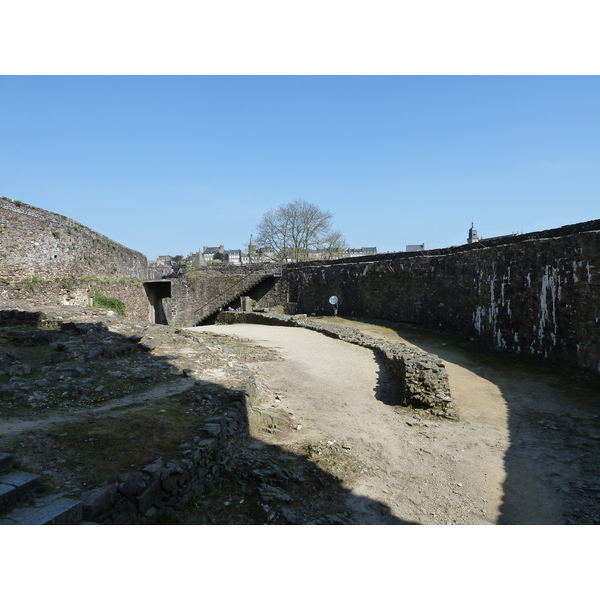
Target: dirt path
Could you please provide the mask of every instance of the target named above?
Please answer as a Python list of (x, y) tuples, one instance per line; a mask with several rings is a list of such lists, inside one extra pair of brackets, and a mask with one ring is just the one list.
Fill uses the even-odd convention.
[(170, 382), (165, 384), (157, 385), (146, 391), (130, 394), (118, 399), (107, 401), (93, 409), (81, 410), (76, 413), (66, 412), (49, 416), (44, 416), (34, 419), (20, 418), (0, 421), (0, 435), (15, 435), (32, 430), (39, 430), (63, 423), (67, 423), (86, 420), (93, 416), (111, 411), (118, 407), (133, 407), (137, 405), (144, 406), (154, 399), (167, 397), (187, 391), (195, 385), (193, 380), (184, 379)]
[[(458, 422), (435, 420), (388, 402), (394, 386), (372, 352), (304, 329), (243, 324), (195, 328), (248, 339), (279, 352), (283, 360), (250, 364), (259, 379), (278, 394), (281, 408), (293, 415), (297, 428), (280, 442), (288, 451), (310, 442), (339, 441), (362, 467), (348, 476), (343, 484), (354, 493), (348, 495), (349, 508), (365, 523), (406, 522), (425, 524), (463, 524), (596, 522), (597, 516), (594, 488), (600, 486), (596, 468), (598, 449), (598, 405), (583, 392), (581, 398), (533, 377), (532, 373), (512, 372), (477, 363), (459, 350), (434, 342), (421, 341), (418, 346), (439, 355), (446, 361), (453, 398), (462, 419)], [(335, 319), (338, 324), (355, 327), (372, 336), (409, 343), (389, 329)], [(573, 428), (580, 432), (576, 444), (570, 438)]]

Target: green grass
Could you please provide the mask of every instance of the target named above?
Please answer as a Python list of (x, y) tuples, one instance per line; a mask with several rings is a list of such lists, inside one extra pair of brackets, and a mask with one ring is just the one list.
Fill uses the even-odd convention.
[(103, 308), (113, 310), (119, 314), (124, 315), (126, 314), (126, 308), (125, 304), (122, 300), (115, 298), (107, 297), (100, 293), (101, 292), (95, 291), (93, 297), (93, 307), (99, 308)]
[(82, 423), (68, 423), (53, 430), (51, 434), (55, 442), (60, 445), (68, 465), (74, 467), (82, 467), (85, 471), (89, 481), (100, 481), (134, 469), (140, 469), (160, 455), (172, 456), (177, 455), (181, 441), (201, 434), (199, 429), (204, 421), (204, 415), (192, 414), (189, 399), (183, 395), (179, 397), (173, 397), (156, 406), (117, 414), (101, 420), (94, 420)]

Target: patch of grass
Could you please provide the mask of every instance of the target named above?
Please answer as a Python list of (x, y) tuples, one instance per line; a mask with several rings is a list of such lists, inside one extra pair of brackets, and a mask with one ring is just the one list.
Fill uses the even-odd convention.
[(35, 290), (37, 285), (45, 283), (45, 280), (41, 279), (37, 277), (32, 277), (24, 280), (30, 290)]
[(56, 282), (59, 288), (64, 289), (68, 291), (72, 291), (77, 281), (75, 277), (71, 276), (71, 277), (56, 278)]
[(59, 231), (55, 231), (51, 233), (53, 234), (52, 235), (56, 238), (57, 238), (57, 239), (61, 237), (61, 233)]
[(191, 415), (181, 403), (175, 403), (132, 411), (103, 419), (82, 423), (68, 423), (54, 430), (51, 434), (55, 441), (61, 445), (68, 465), (83, 468), (90, 482), (98, 482), (131, 470), (141, 468), (154, 460), (159, 455), (176, 455), (183, 439), (197, 435), (199, 426), (203, 423), (203, 417)]
[(95, 291), (93, 295), (93, 307), (99, 308), (103, 308), (113, 310), (119, 314), (124, 315), (126, 314), (126, 308), (125, 304), (122, 300), (115, 298), (107, 297), (102, 294), (98, 291)]

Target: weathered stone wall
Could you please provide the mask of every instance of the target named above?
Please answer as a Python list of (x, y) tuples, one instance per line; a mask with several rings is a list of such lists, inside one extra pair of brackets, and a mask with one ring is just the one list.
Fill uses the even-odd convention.
[(478, 339), (500, 349), (540, 356), (600, 374), (600, 221), (592, 221), (547, 231), (486, 241), (476, 244), (426, 252), (388, 254), (354, 259), (285, 266), (284, 277), (289, 286), (291, 300), (297, 302), (300, 313), (332, 314), (328, 300), (333, 294), (339, 297), (339, 315), (345, 316), (381, 318), (417, 324)]
[(83, 517), (85, 521), (103, 524), (153, 524), (161, 517), (169, 515), (186, 505), (193, 497), (201, 496), (206, 490), (208, 485), (225, 472), (230, 472), (240, 442), (248, 437), (248, 423), (245, 391), (231, 393), (232, 401), (226, 413), (207, 420), (203, 428), (204, 435), (182, 445), (181, 457), (165, 462), (160, 458), (141, 469), (121, 475), (118, 480), (102, 487), (84, 492), (80, 498), (83, 505)]
[(236, 309), (240, 307), (240, 295), (247, 295), (257, 302), (257, 307), (274, 306), (287, 300), (286, 290), (277, 285), (273, 277), (265, 277), (264, 267), (259, 265), (251, 267), (211, 267), (199, 269), (192, 277), (171, 278), (171, 297), (163, 298), (161, 308), (168, 324), (178, 326), (194, 326), (223, 307), (231, 306)]
[(29, 278), (25, 280), (0, 280), (0, 301), (10, 301), (21, 300), (34, 305), (57, 306), (77, 306), (84, 307), (93, 305), (93, 296), (96, 291), (107, 297), (121, 300), (125, 305), (126, 315), (144, 321), (153, 321), (151, 306), (141, 282), (137, 280), (126, 280), (100, 279), (93, 277), (78, 279), (71, 277), (65, 277), (50, 281), (37, 278)]
[(279, 326), (303, 327), (343, 341), (364, 347), (373, 351), (384, 360), (392, 375), (399, 384), (400, 396), (397, 403), (429, 410), (434, 415), (449, 418), (457, 418), (456, 411), (452, 402), (447, 372), (443, 361), (437, 356), (404, 344), (387, 342), (364, 334), (356, 329), (317, 321), (302, 315), (289, 316), (270, 314), (244, 313), (221, 313), (218, 321), (223, 324), (250, 323)]
[(147, 271), (147, 258), (142, 254), (119, 244), (69, 218), (5, 198), (0, 196), (0, 279), (17, 280), (35, 277), (50, 280), (73, 276), (81, 278), (88, 276), (115, 278), (130, 278), (145, 279)]
[(142, 320), (149, 320), (153, 312), (142, 284), (147, 274), (147, 259), (143, 254), (129, 249), (66, 217), (5, 198), (0, 196), (0, 300), (25, 300), (36, 304), (57, 305), (90, 306), (95, 292), (111, 298), (117, 298), (125, 303), (127, 314)]

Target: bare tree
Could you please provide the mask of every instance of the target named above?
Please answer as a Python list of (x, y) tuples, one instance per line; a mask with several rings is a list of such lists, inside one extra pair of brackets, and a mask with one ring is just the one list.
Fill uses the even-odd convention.
[(257, 228), (256, 245), (271, 249), (275, 261), (282, 262), (292, 261), (301, 262), (321, 258), (334, 258), (340, 256), (345, 251), (346, 241), (338, 231), (332, 231), (331, 226), (333, 215), (328, 211), (324, 211), (313, 204), (298, 200), (271, 210), (264, 214)]

